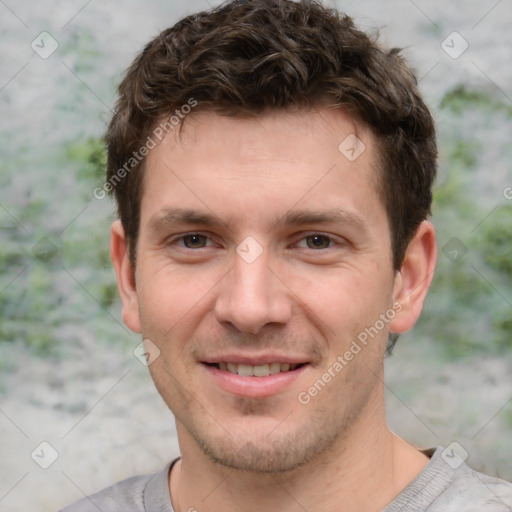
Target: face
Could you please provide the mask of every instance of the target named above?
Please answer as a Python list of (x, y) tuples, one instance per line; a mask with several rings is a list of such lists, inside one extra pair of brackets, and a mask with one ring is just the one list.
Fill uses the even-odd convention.
[[(349, 432), (356, 422), (372, 416), (376, 397), (381, 396), (382, 363), (389, 330), (401, 315), (394, 306), (402, 281), (393, 270), (389, 224), (378, 190), (376, 145), (371, 133), (338, 110), (325, 109), (315, 113), (276, 113), (249, 119), (233, 119), (206, 112), (188, 117), (180, 137), (173, 132), (147, 156), (134, 281), (122, 290), (125, 322), (161, 351), (149, 368), (157, 388), (176, 418), (181, 450), (195, 449), (225, 466), (254, 471), (283, 471), (296, 468), (320, 455)], [(354, 133), (365, 145), (364, 151), (354, 160), (354, 152), (339, 144)], [(118, 266), (118, 277), (129, 283), (130, 266), (126, 257)], [(122, 241), (122, 229), (117, 226), (117, 238)]]

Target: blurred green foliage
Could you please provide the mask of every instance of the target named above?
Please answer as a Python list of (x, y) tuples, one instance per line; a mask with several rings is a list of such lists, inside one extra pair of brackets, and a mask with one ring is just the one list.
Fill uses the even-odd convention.
[(476, 90), (469, 89), (464, 85), (459, 85), (446, 93), (440, 103), (441, 109), (447, 109), (457, 115), (461, 115), (469, 109), (473, 108), (477, 108), (484, 112), (490, 113), (497, 112), (505, 112), (507, 115), (512, 116), (512, 105), (503, 101), (498, 97), (489, 93)]
[(493, 221), (492, 228), (487, 228), (484, 232), (481, 238), (481, 244), (484, 261), (494, 270), (500, 273), (509, 281), (512, 277), (512, 205), (503, 205), (493, 215), (492, 219)]
[[(112, 208), (109, 200), (99, 201), (93, 197), (93, 190), (103, 182), (106, 168), (106, 156), (104, 142), (99, 138), (88, 138), (84, 141), (71, 141), (64, 144), (48, 164), (58, 170), (61, 180), (68, 180), (67, 194), (56, 199), (55, 194), (47, 192), (53, 188), (52, 182), (36, 188), (42, 197), (35, 197), (7, 210), (0, 208), (0, 342), (22, 340), (37, 353), (43, 355), (57, 355), (60, 348), (69, 343), (88, 342), (83, 326), (95, 336), (101, 331), (104, 337), (122, 329), (114, 320), (120, 315), (116, 310), (117, 289), (109, 255), (109, 218)], [(29, 196), (35, 195), (36, 186), (29, 190)]]
[[(448, 92), (440, 103), (440, 115), (446, 128), (438, 138), (442, 157), (441, 166), (445, 171), (445, 178), (434, 190), (433, 220), (438, 232), (439, 254), (435, 277), (421, 318), (416, 328), (422, 334), (441, 344), (449, 358), (457, 358), (482, 353), (499, 354), (512, 349), (512, 293), (512, 204), (507, 204), (502, 192), (507, 183), (493, 182), (494, 176), (487, 168), (489, 157), (484, 149), (494, 130), (498, 130), (500, 122), (512, 127), (512, 108), (489, 94), (459, 86)], [(458, 261), (452, 262), (442, 247), (455, 236), (468, 250)], [(475, 118), (490, 128), (488, 141), (482, 142), (473, 129), (461, 129)], [(505, 154), (500, 161), (512, 162), (510, 143), (498, 149)], [(490, 194), (484, 194), (479, 184), (488, 172)]]
[(90, 138), (83, 142), (79, 141), (73, 142), (67, 145), (64, 152), (65, 157), (68, 161), (80, 163), (77, 174), (77, 178), (92, 184), (97, 181), (101, 181), (105, 178), (106, 162), (106, 150), (104, 140), (95, 138)]

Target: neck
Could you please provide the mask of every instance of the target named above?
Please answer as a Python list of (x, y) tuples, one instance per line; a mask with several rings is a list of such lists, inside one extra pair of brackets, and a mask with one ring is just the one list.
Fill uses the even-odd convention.
[(384, 401), (379, 399), (373, 404), (369, 403), (367, 409), (372, 413), (362, 415), (353, 425), (350, 432), (341, 437), (328, 450), (297, 470), (281, 473), (266, 474), (235, 470), (211, 462), (196, 445), (182, 426), (177, 424), (182, 458), (173, 468), (170, 484), (173, 506), (176, 512), (219, 512), (278, 510), (285, 512), (299, 511), (318, 512), (337, 509), (342, 502), (344, 512), (354, 512), (358, 511), (377, 512), (385, 508), (422, 470), (429, 460), (426, 456), (390, 432), (386, 425), (383, 407), (378, 406)]

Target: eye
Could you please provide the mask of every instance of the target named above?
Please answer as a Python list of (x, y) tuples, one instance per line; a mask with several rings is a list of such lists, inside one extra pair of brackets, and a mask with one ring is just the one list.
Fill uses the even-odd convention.
[(300, 244), (304, 241), (306, 242), (306, 247), (309, 249), (325, 249), (329, 248), (332, 244), (331, 238), (325, 235), (319, 234), (311, 234), (301, 239), (298, 245), (304, 247)]
[(310, 235), (306, 237), (308, 247), (315, 249), (323, 249), (328, 248), (331, 244), (331, 239), (324, 235), (314, 234), (316, 235)]
[(186, 248), (191, 249), (198, 249), (202, 248), (207, 247), (208, 237), (205, 235), (195, 233), (184, 235), (175, 239), (174, 241), (178, 242), (182, 241), (182, 245)]

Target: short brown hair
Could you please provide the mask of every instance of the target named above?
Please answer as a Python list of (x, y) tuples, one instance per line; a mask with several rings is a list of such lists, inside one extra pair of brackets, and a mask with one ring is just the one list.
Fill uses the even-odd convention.
[(133, 158), (149, 139), (157, 124), (194, 102), (195, 110), (208, 110), (231, 116), (257, 115), (276, 109), (306, 109), (321, 106), (340, 108), (370, 127), (377, 140), (380, 157), (380, 192), (390, 222), (394, 269), (400, 269), (406, 249), (418, 226), (430, 213), (437, 156), (434, 122), (418, 91), (416, 79), (396, 49), (384, 50), (366, 34), (355, 28), (352, 19), (313, 0), (234, 0), (212, 10), (188, 16), (153, 39), (133, 62), (119, 88), (119, 100), (107, 133), (108, 158), (107, 181), (114, 193), (129, 246), (131, 261), (135, 264), (143, 181), (143, 158)]

